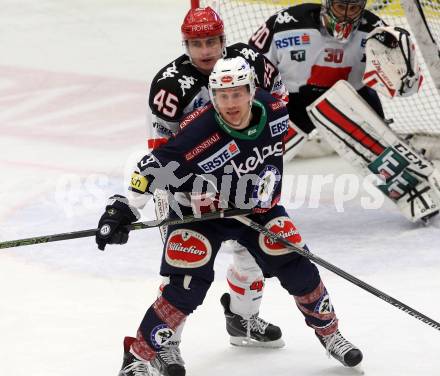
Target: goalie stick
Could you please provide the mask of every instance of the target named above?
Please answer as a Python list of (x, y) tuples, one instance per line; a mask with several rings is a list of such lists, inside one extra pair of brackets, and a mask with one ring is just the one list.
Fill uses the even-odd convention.
[(435, 329), (440, 330), (440, 323), (432, 319), (420, 312), (410, 307), (404, 303), (394, 298), (363, 281), (339, 268), (300, 246), (293, 244), (279, 235), (272, 232), (262, 225), (259, 224), (247, 217), (241, 216), (237, 216), (235, 219), (258, 232), (282, 244), (287, 248), (292, 250), (301, 255), (350, 282), (399, 309), (413, 317), (421, 321)]
[[(139, 222), (134, 223), (128, 226), (132, 230), (137, 230), (177, 224), (181, 224), (215, 219), (232, 217), (234, 216), (250, 214), (252, 210), (250, 209), (227, 209), (211, 213), (204, 214), (200, 217), (188, 216), (184, 216), (183, 218), (155, 220), (151, 221)], [(0, 249), (10, 248), (28, 245), (40, 244), (57, 241), (75, 239), (94, 236), (99, 229), (89, 229), (87, 230), (82, 230), (74, 232), (69, 232), (35, 237), (20, 239), (9, 241), (0, 242)]]

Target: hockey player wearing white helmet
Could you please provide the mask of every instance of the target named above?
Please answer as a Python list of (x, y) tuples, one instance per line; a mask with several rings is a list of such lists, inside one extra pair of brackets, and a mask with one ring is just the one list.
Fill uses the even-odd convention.
[[(223, 200), (241, 208), (252, 203), (252, 219), (291, 242), (306, 248), (304, 241), (285, 210), (279, 203), (282, 187), (283, 165), (283, 138), (288, 128), (288, 115), (284, 104), (265, 91), (254, 87), (253, 71), (242, 57), (218, 60), (209, 78), (209, 90), (213, 103), (204, 107), (196, 114), (192, 114), (181, 123), (181, 131), (167, 142), (142, 158), (133, 174), (128, 200), (121, 196), (113, 196), (100, 220), (96, 240), (101, 250), (108, 244), (127, 242), (127, 236), (121, 237), (121, 232), (127, 231), (125, 226), (136, 220), (138, 210), (131, 205), (139, 206), (154, 194), (155, 187), (168, 185), (159, 171), (170, 163), (177, 164), (174, 175), (187, 178), (181, 185), (171, 187), (174, 192), (192, 192), (198, 181), (209, 182), (208, 186), (228, 197)], [(277, 278), (292, 297), (305, 319), (329, 354), (346, 366), (353, 367), (362, 361), (362, 352), (342, 336), (338, 328), (339, 323), (328, 293), (315, 265), (308, 259), (234, 219), (224, 218), (201, 222), (182, 223), (169, 226), (164, 243), (160, 273), (170, 278), (160, 295), (147, 311), (139, 327), (136, 338), (126, 338), (124, 360), (119, 376), (185, 376), (185, 369), (180, 354), (176, 349), (170, 350), (168, 345), (187, 317), (202, 303), (214, 278), (214, 262), (223, 240), (238, 239), (249, 251), (264, 273)], [(187, 215), (193, 214), (194, 206), (179, 202), (181, 213)], [(229, 182), (229, 192), (223, 192), (224, 178)], [(261, 325), (256, 318), (251, 325)], [(202, 206), (195, 212), (203, 212)], [(177, 213), (170, 212), (172, 219)], [(212, 205), (205, 201), (202, 205)], [(250, 326), (248, 330), (256, 330)]]

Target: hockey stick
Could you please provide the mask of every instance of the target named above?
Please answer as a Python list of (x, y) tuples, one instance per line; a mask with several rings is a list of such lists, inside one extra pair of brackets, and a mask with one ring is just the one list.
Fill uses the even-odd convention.
[[(157, 220), (134, 223), (128, 226), (132, 230), (137, 230), (156, 227), (165, 226), (195, 222), (230, 217), (249, 214), (252, 210), (244, 209), (227, 209), (211, 213), (204, 214), (200, 217), (196, 217), (192, 215), (186, 216), (182, 218)], [(97, 229), (88, 229), (79, 231), (34, 237), (9, 241), (0, 242), (0, 249), (45, 243), (57, 241), (74, 239), (95, 236)]]
[(240, 216), (234, 218), (247, 226), (264, 235), (282, 244), (287, 248), (292, 250), (304, 257), (305, 257), (319, 265), (367, 291), (379, 298), (408, 314), (413, 317), (438, 330), (440, 330), (440, 323), (434, 320), (392, 297), (350, 274), (305, 249), (293, 244), (285, 239), (283, 237), (272, 232), (262, 225), (259, 224), (247, 217)]

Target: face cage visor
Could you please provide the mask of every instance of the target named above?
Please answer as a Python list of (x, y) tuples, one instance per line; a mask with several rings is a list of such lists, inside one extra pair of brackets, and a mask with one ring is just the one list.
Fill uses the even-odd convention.
[[(366, 0), (354, 1), (350, 1), (338, 0), (334, 1), (330, 0), (324, 0), (321, 10), (321, 21), (323, 26), (330, 35), (339, 41), (344, 43), (348, 41), (353, 33), (356, 31), (361, 21), (366, 4)], [(360, 10), (354, 13), (350, 11), (350, 6), (358, 5)]]

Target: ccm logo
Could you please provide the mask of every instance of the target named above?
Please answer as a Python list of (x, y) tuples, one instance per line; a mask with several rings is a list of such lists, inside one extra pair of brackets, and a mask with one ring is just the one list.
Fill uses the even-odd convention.
[(221, 82), (224, 83), (229, 83), (233, 81), (233, 77), (231, 76), (224, 76), (221, 78)]

